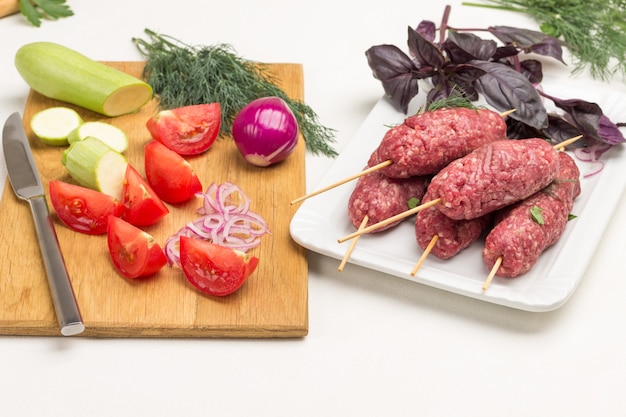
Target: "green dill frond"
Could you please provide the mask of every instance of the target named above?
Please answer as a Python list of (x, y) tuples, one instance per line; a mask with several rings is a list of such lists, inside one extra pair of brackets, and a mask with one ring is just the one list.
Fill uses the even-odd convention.
[(448, 97), (436, 100), (429, 104), (426, 111), (432, 111), (437, 110), (443, 108), (460, 108), (479, 109), (480, 107), (472, 103), (468, 98), (456, 95), (452, 95)]
[(626, 0), (485, 0), (481, 3), (469, 2), (463, 2), (463, 5), (494, 8), (516, 12), (524, 13), (538, 22), (542, 31), (549, 35), (562, 38), (568, 45), (574, 61), (573, 73), (578, 73), (587, 67), (593, 77), (607, 81), (617, 74), (626, 75)]

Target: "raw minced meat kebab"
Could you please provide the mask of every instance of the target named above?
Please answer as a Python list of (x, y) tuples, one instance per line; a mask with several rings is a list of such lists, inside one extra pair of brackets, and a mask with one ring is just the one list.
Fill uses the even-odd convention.
[[(483, 261), (490, 269), (500, 257), (496, 276), (514, 277), (529, 271), (544, 250), (558, 241), (564, 230), (575, 198), (580, 194), (579, 171), (572, 158), (543, 139), (535, 138), (508, 141), (504, 120), (498, 113), (483, 109), (445, 108), (410, 116), (402, 124), (390, 128), (368, 161), (368, 166), (379, 164), (387, 157), (392, 161), (389, 165), (359, 178), (348, 201), (348, 215), (353, 227), (360, 228), (363, 218), (368, 215), (368, 227), (408, 210), (407, 201), (418, 199), (421, 203), (438, 202), (418, 212), (415, 218), (415, 240), (421, 249), (426, 249), (436, 235), (436, 242), (430, 249), (432, 254), (442, 259), (450, 259), (487, 233), (489, 244), (484, 247)], [(402, 222), (397, 220), (371, 232), (386, 230)], [(425, 161), (428, 168), (413, 167), (411, 161)], [(537, 219), (532, 210), (539, 210), (543, 218)], [(397, 163), (402, 169), (391, 170)], [(434, 121), (435, 129), (427, 121)]]

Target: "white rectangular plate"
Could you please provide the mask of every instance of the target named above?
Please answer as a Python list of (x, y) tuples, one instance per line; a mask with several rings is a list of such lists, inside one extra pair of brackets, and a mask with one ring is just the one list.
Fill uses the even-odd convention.
[[(601, 158), (606, 162), (604, 168), (600, 173), (581, 180), (582, 193), (576, 201), (572, 213), (578, 217), (570, 222), (558, 243), (544, 252), (532, 270), (516, 278), (495, 278), (487, 290), (483, 291), (482, 286), (490, 271), (482, 262), (482, 239), (451, 259), (443, 260), (429, 256), (414, 277), (411, 273), (422, 253), (416, 242), (414, 232), (414, 216), (386, 232), (361, 236), (349, 260), (351, 263), (423, 284), (493, 303), (528, 311), (540, 312), (553, 310), (563, 305), (573, 293), (583, 276), (626, 186), (626, 145), (622, 144), (614, 147)], [(347, 203), (356, 183), (352, 181), (303, 201), (290, 223), (290, 234), (297, 243), (310, 250), (342, 260), (351, 242), (338, 243), (338, 239), (355, 231), (347, 216)], [(318, 190), (361, 171), (389, 127), (402, 122), (406, 116), (397, 110), (384, 98), (377, 103), (356, 134), (316, 187)], [(554, 87), (543, 87), (547, 94), (563, 99), (581, 99), (598, 103), (608, 117), (617, 124), (626, 112), (626, 95), (607, 90), (582, 91), (573, 84), (560, 84)], [(582, 176), (592, 171), (591, 164), (577, 160)], [(419, 95), (413, 100), (409, 114), (416, 111), (424, 102)], [(548, 105), (549, 112), (555, 108)]]

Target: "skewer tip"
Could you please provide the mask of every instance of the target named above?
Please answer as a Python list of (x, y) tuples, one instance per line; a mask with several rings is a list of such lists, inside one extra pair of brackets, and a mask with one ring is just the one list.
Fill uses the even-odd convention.
[[(355, 248), (358, 240), (359, 240), (359, 237), (356, 237), (351, 243), (348, 250), (344, 256), (338, 268), (338, 272), (342, 272), (342, 271)], [(369, 220), (369, 216), (365, 215), (360, 225), (358, 230), (360, 230), (364, 228), (367, 224)]]
[(431, 239), (431, 240), (421, 256), (417, 263), (413, 269), (410, 274), (411, 276), (415, 276), (430, 253), (437, 242), (439, 238), (439, 235), (435, 234)]
[(554, 149), (559, 150), (564, 150), (564, 148), (584, 137), (582, 136), (584, 135), (580, 135), (576, 136), (566, 140), (559, 143), (554, 146)]
[(487, 290), (497, 271), (502, 263), (504, 257), (500, 256), (499, 256), (496, 260), (489, 274), (482, 287), (483, 292)]

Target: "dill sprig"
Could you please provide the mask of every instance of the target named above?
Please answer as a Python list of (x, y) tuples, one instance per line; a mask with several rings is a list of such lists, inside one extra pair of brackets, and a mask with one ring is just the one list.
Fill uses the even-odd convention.
[(595, 79), (610, 80), (617, 72), (626, 75), (626, 0), (483, 0), (486, 4), (480, 3), (464, 2), (463, 5), (486, 7), (524, 13), (539, 23), (542, 32), (555, 37), (561, 37), (568, 45), (575, 62), (573, 73), (580, 73), (587, 65), (591, 74)]
[(300, 100), (292, 99), (276, 84), (276, 80), (270, 73), (267, 65), (247, 60), (239, 56), (229, 44), (191, 46), (183, 43), (180, 40), (145, 29), (150, 40), (132, 38), (134, 42), (146, 59), (143, 77), (153, 88), (159, 100), (159, 107), (164, 110), (190, 105), (216, 102), (220, 103), (222, 115), (221, 135), (226, 136), (232, 134), (232, 124), (237, 113), (252, 100), (273, 95), (282, 98), (294, 113), (308, 150), (314, 153), (333, 157), (338, 154), (329, 144), (335, 141), (334, 130), (321, 125), (317, 115), (312, 108)]
[(473, 103), (466, 97), (456, 94), (455, 95), (453, 90), (453, 94), (451, 94), (447, 97), (438, 99), (429, 104), (426, 111), (433, 111), (444, 108), (460, 108), (477, 109), (481, 108)]

